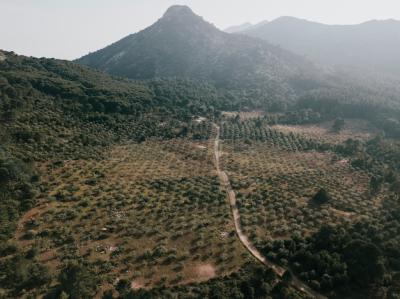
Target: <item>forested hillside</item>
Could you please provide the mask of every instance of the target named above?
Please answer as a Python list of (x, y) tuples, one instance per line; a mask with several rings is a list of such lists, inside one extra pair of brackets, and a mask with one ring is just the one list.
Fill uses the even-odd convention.
[[(194, 292), (212, 295), (217, 288), (221, 296), (257, 293), (263, 295), (269, 294), (279, 299), (282, 294), (297, 294), (288, 284), (282, 283), (270, 272), (257, 266), (244, 265), (248, 257), (235, 240), (222, 193), (212, 171), (213, 165), (206, 147), (212, 133), (209, 121), (218, 117), (223, 108), (236, 109), (229, 94), (222, 94), (209, 84), (185, 79), (157, 79), (139, 82), (113, 78), (103, 73), (65, 61), (30, 58), (16, 55), (10, 52), (1, 52), (3, 59), (0, 63), (1, 120), (0, 177), (0, 240), (1, 296), (5, 298), (18, 298), (22, 296), (45, 296), (49, 298), (89, 298), (97, 294), (109, 298), (115, 295), (125, 298), (170, 296), (175, 293), (190, 295)], [(158, 286), (151, 292), (130, 290), (128, 279), (132, 279), (124, 269), (127, 260), (146, 274), (146, 287)], [(219, 277), (212, 281), (166, 290), (166, 284), (174, 286), (194, 281), (192, 276), (200, 267), (211, 268), (212, 273), (201, 274), (200, 282), (215, 276), (214, 269), (218, 265)], [(154, 262), (167, 271), (163, 277), (153, 273)], [(211, 233), (221, 226), (227, 230), (222, 240)], [(158, 240), (152, 248), (151, 242), (137, 249), (137, 242), (149, 242), (154, 239)], [(121, 278), (121, 282), (109, 285), (110, 280)], [(186, 236), (193, 230), (200, 234), (193, 237)], [(253, 281), (263, 287), (255, 291)], [(128, 178), (123, 172), (130, 165)], [(175, 248), (175, 242), (180, 242), (180, 251)], [(190, 220), (184, 221), (190, 209)], [(135, 279), (142, 274), (135, 270)], [(165, 204), (158, 207), (160, 198)], [(114, 246), (106, 245), (114, 239)], [(102, 221), (102, 226), (92, 225)], [(132, 177), (132, 170), (138, 176)]]
[[(28, 58), (4, 52), (5, 60), (0, 63), (1, 113), (1, 168), (6, 190), (7, 200), (2, 201), (2, 221), (14, 222), (18, 217), (18, 209), (26, 210), (33, 206), (34, 190), (38, 178), (35, 174), (35, 162), (56, 159), (101, 158), (108, 146), (130, 140), (140, 142), (152, 137), (169, 138), (191, 134), (189, 126), (192, 116), (199, 115), (213, 117), (218, 109), (219, 98), (215, 89), (207, 85), (186, 80), (156, 80), (140, 83), (136, 83), (122, 79), (114, 79), (104, 74), (64, 61)], [(12, 226), (1, 224), (2, 240), (7, 239), (13, 231)], [(10, 205), (11, 198), (15, 202)]]
[[(142, 141), (149, 137), (156, 136), (169, 138), (187, 134), (187, 122), (195, 115), (218, 117), (221, 111), (228, 110), (257, 109), (264, 100), (262, 90), (255, 90), (251, 93), (243, 93), (227, 90), (219, 90), (208, 83), (179, 78), (159, 79), (139, 82), (112, 78), (102, 73), (64, 61), (28, 58), (4, 52), (5, 58), (0, 67), (2, 100), (1, 104), (2, 136), (4, 152), (8, 147), (15, 157), (26, 160), (40, 160), (50, 156), (63, 157), (91, 157), (100, 154), (103, 147), (124, 140)], [(304, 93), (299, 93), (298, 100), (288, 102), (286, 98), (281, 101), (264, 103), (266, 111), (277, 111), (285, 113), (280, 121), (291, 123), (303, 123), (333, 119), (337, 117), (363, 118), (371, 121), (391, 136), (399, 136), (400, 106), (394, 82), (387, 86), (378, 81), (372, 84), (358, 83), (354, 78), (349, 82), (333, 76), (330, 85), (325, 87), (317, 86)], [(160, 122), (167, 123), (160, 128)]]

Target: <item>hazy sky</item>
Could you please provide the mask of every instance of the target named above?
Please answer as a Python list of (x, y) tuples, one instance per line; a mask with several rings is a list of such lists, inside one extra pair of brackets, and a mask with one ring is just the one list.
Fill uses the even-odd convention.
[(372, 19), (400, 19), (400, 0), (0, 0), (0, 49), (14, 51), (19, 54), (41, 57), (51, 57), (67, 59), (73, 59), (103, 47), (127, 35), (138, 31), (154, 23), (165, 11), (168, 7), (174, 4), (185, 4), (191, 7), (195, 12), (222, 29), (249, 21), (253, 23), (265, 20), (271, 20), (281, 16), (293, 16), (329, 24), (352, 24), (359, 23)]

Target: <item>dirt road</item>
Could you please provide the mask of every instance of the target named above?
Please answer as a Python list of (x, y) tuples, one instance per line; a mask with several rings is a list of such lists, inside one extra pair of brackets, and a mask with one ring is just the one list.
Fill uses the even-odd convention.
[(282, 277), (285, 272), (288, 271), (291, 273), (292, 278), (291, 285), (297, 289), (305, 293), (312, 298), (325, 299), (326, 297), (316, 292), (309, 287), (297, 278), (290, 269), (286, 269), (270, 261), (263, 256), (251, 243), (243, 232), (241, 227), (240, 220), (240, 215), (239, 210), (237, 206), (235, 193), (232, 188), (230, 183), (229, 178), (225, 171), (221, 170), (219, 158), (220, 158), (219, 144), (220, 140), (220, 127), (214, 124), (217, 133), (215, 138), (214, 147), (215, 164), (218, 176), (221, 184), (225, 189), (227, 193), (234, 222), (236, 233), (241, 242), (248, 251), (259, 261), (266, 266), (272, 268), (278, 276)]

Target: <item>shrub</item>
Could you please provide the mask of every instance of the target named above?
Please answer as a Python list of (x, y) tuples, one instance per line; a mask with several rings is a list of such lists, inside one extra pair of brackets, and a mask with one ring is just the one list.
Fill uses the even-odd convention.
[(324, 204), (332, 200), (330, 196), (325, 189), (320, 189), (314, 196), (312, 199), (313, 202), (317, 204)]

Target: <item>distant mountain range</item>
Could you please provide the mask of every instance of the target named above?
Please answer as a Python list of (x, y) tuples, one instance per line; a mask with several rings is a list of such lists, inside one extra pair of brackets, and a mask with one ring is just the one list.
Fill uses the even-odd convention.
[(327, 25), (291, 17), (282, 17), (270, 22), (265, 22), (252, 26), (229, 27), (226, 31), (232, 33), (240, 33), (249, 36), (262, 39), (305, 57), (319, 63), (332, 65), (365, 67), (376, 70), (394, 71), (400, 74), (400, 21), (392, 20), (378, 21), (374, 20), (357, 25)]
[(228, 33), (239, 33), (246, 30), (250, 29), (254, 30), (254, 29), (262, 26), (268, 23), (268, 21), (266, 20), (255, 24), (253, 24), (249, 22), (244, 23), (240, 25), (228, 27), (224, 31)]
[[(262, 22), (250, 27), (243, 25), (237, 28), (249, 27), (238, 34), (231, 34), (220, 30), (196, 15), (188, 6), (171, 6), (156, 23), (138, 33), (132, 34), (102, 49), (78, 59), (74, 62), (105, 71), (112, 75), (138, 80), (145, 80), (157, 78), (186, 78), (211, 84), (233, 107), (270, 110), (279, 111), (295, 103), (297, 99), (313, 92), (318, 94), (329, 93), (331, 97), (344, 97), (342, 93), (347, 93), (346, 98), (377, 103), (382, 98), (396, 102), (396, 83), (384, 83), (389, 87), (382, 89), (382, 83), (377, 83), (376, 75), (361, 80), (359, 75), (364, 73), (355, 68), (325, 68), (324, 63), (363, 66), (368, 65), (400, 67), (400, 58), (393, 51), (397, 46), (397, 39), (393, 37), (400, 33), (392, 29), (397, 25), (396, 21), (367, 23), (357, 26), (329, 26), (288, 17), (283, 17), (271, 22)], [(363, 42), (371, 46), (362, 47)]]
[(282, 49), (262, 40), (243, 35), (229, 34), (220, 30), (197, 15), (187, 6), (173, 6), (153, 25), (135, 34), (130, 35), (103, 49), (80, 58), (76, 62), (103, 70), (113, 75), (123, 76), (133, 79), (146, 79), (158, 77), (188, 77), (212, 82), (217, 87), (241, 88), (250, 87), (254, 90), (254, 86), (262, 88), (265, 95), (279, 96), (289, 98), (293, 80), (297, 78), (308, 79), (317, 78), (318, 70), (312, 63), (297, 55)]

